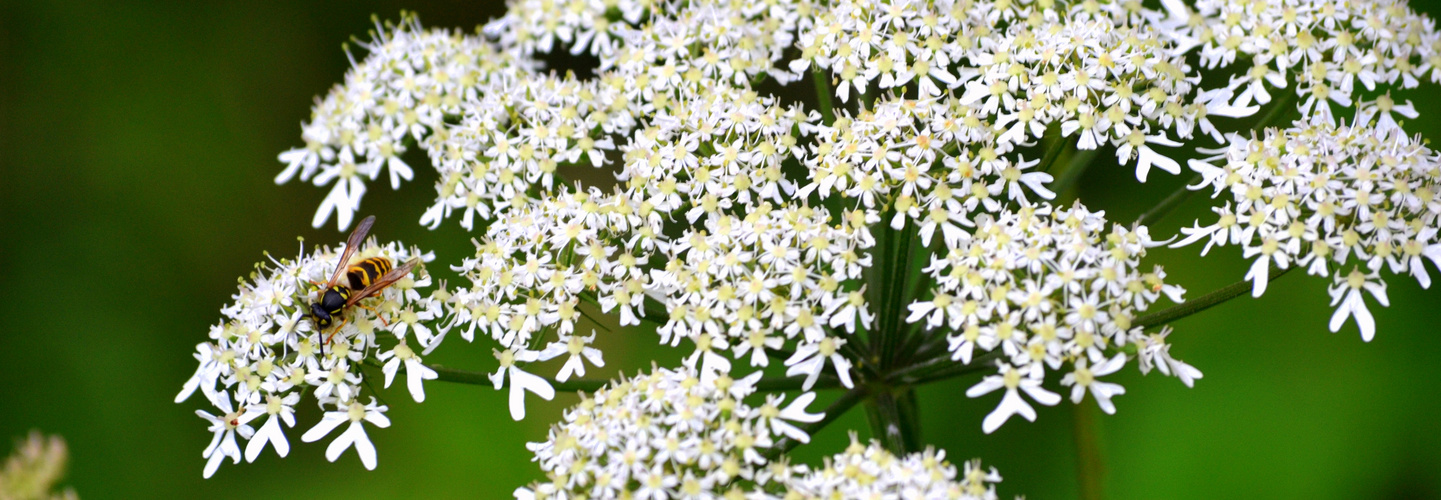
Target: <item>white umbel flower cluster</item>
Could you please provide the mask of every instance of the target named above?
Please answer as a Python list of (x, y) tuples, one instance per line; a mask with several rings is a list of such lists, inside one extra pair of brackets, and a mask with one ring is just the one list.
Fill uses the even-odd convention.
[(863, 446), (852, 433), (852, 442), (843, 453), (826, 458), (824, 466), (812, 469), (803, 465), (795, 466), (784, 483), (787, 492), (777, 498), (827, 499), (840, 498), (891, 498), (941, 500), (996, 500), (995, 484), (1003, 481), (995, 467), (985, 469), (979, 460), (968, 460), (960, 471), (946, 460), (946, 451), (931, 449), (898, 457), (874, 442)]
[(742, 400), (755, 392), (754, 384), (760, 373), (736, 381), (725, 374), (696, 369), (693, 365), (677, 370), (657, 369), (630, 379), (621, 379), (583, 399), (580, 404), (565, 412), (563, 421), (552, 427), (547, 440), (529, 445), (549, 480), (516, 490), (516, 498), (628, 498), (649, 499), (716, 497), (731, 490), (746, 491), (769, 482), (767, 451), (782, 437), (803, 441), (810, 437), (794, 423), (815, 422), (824, 416), (806, 412), (806, 406), (816, 398), (813, 393), (804, 393), (786, 404), (783, 397), (769, 396), (761, 407), (751, 406)]
[(1427, 78), (1433, 83), (1441, 82), (1441, 58), (1441, 35), (1436, 30), (1434, 21), (1412, 10), (1404, 0), (1375, 0), (1344, 2), (1325, 0), (1200, 0), (1189, 6), (1180, 0), (1162, 0), (1169, 17), (1159, 23), (1171, 39), (1184, 46), (1199, 46), (1200, 63), (1207, 68), (1234, 67), (1237, 71), (1226, 88), (1237, 92), (1233, 106), (1242, 107), (1270, 102), (1276, 89), (1299, 96), (1301, 114), (1330, 122), (1356, 108), (1358, 98), (1380, 86), (1414, 88)]
[(757, 407), (743, 401), (755, 392), (756, 375), (739, 380), (687, 366), (679, 370), (653, 369), (651, 373), (613, 382), (565, 412), (563, 421), (551, 428), (547, 440), (528, 445), (548, 479), (515, 490), (517, 500), (596, 498), (668, 499), (673, 498), (784, 499), (861, 498), (995, 499), (994, 484), (1002, 479), (994, 469), (983, 470), (978, 461), (967, 462), (963, 475), (945, 460), (945, 453), (931, 450), (898, 457), (874, 444), (862, 445), (854, 439), (845, 452), (826, 459), (825, 465), (814, 469), (776, 459), (770, 451), (782, 437), (806, 442), (808, 435), (796, 425), (817, 421), (824, 416), (806, 411), (816, 395), (805, 392), (788, 403), (783, 396), (769, 396)]
[[(1061, 398), (1040, 386), (1048, 369), (1069, 371), (1061, 383), (1073, 386), (1073, 400), (1078, 403), (1088, 389), (1105, 412), (1115, 413), (1111, 397), (1125, 392), (1120, 386), (1095, 379), (1119, 371), (1137, 342), (1146, 338), (1142, 328), (1132, 326), (1139, 313), (1162, 297), (1180, 303), (1184, 289), (1164, 282), (1165, 272), (1158, 267), (1142, 273), (1139, 263), (1147, 248), (1157, 246), (1143, 226), (1132, 229), (1107, 223), (1102, 213), (1093, 213), (1078, 205), (1069, 210), (1044, 205), (979, 216), (974, 231), (951, 246), (946, 256), (933, 256), (925, 270), (935, 281), (932, 299), (910, 303), (907, 321), (944, 334), (952, 358), (967, 364), (980, 352), (999, 351), (999, 374), (987, 378), (967, 392), (971, 398), (1006, 388), (1001, 405), (984, 420), (983, 429), (989, 434), (1015, 413), (1033, 421), (1036, 413), (1019, 395), (1017, 388), (1044, 405), (1055, 405)], [(1192, 370), (1176, 371), (1193, 377), (1181, 377), (1188, 387), (1200, 372)]]
[(335, 183), (312, 221), (319, 228), (335, 212), (340, 229), (348, 226), (366, 190), (365, 180), (375, 180), (385, 171), (394, 189), (414, 174), (401, 157), (410, 143), (422, 147), (439, 173), (437, 201), (424, 213), (421, 223), (435, 228), (445, 218), (459, 212), (462, 225), (468, 229), (513, 202), (522, 202), (534, 186), (550, 189), (559, 163), (601, 164), (606, 150), (615, 148), (607, 138), (593, 139), (591, 129), (628, 130), (635, 120), (625, 113), (634, 109), (609, 86), (535, 73), (536, 63), (514, 58), (485, 39), (441, 30), (423, 30), (411, 16), (399, 24), (379, 30), (375, 40), (362, 46), (371, 52), (347, 73), (345, 82), (316, 103), (311, 121), (302, 126), (306, 147), (288, 151), (279, 157), (288, 167), (275, 179), (282, 184), (295, 176), (320, 186)]
[[(1256, 109), (1231, 107), (1224, 92), (1195, 92), (1199, 79), (1185, 61), (1183, 51), (1152, 23), (1163, 14), (1124, 2), (980, 1), (911, 2), (903, 1), (842, 1), (828, 8), (817, 8), (814, 19), (799, 36), (800, 58), (788, 63), (793, 71), (816, 65), (839, 84), (835, 91), (842, 101), (874, 85), (883, 91), (874, 115), (840, 123), (840, 142), (818, 153), (813, 177), (853, 176), (870, 190), (889, 191), (904, 183), (922, 183), (923, 193), (897, 193), (902, 196), (929, 195), (932, 183), (955, 190), (951, 167), (927, 174), (926, 170), (942, 150), (962, 164), (998, 161), (994, 156), (1037, 143), (1049, 125), (1060, 125), (1060, 133), (1084, 151), (1114, 144), (1121, 165), (1136, 161), (1136, 176), (1144, 182), (1152, 165), (1177, 174), (1180, 165), (1152, 147), (1181, 145), (1168, 137), (1191, 138), (1198, 129), (1215, 135), (1209, 115), (1246, 116)], [(890, 89), (914, 88), (916, 100), (894, 100)], [(959, 177), (976, 173), (960, 167)], [(864, 156), (864, 162), (846, 156)]]
[[(365, 182), (387, 172), (394, 188), (413, 174), (400, 158), (409, 143), (424, 149), (440, 175), (437, 200), (421, 220), (432, 228), (459, 210), (464, 228), (532, 195), (531, 185), (550, 190), (557, 169), (568, 164), (603, 166), (614, 148), (626, 151), (623, 179), (657, 197), (677, 192), (699, 201), (709, 193), (712, 204), (746, 203), (751, 193), (773, 199), (794, 189), (795, 181), (782, 177), (780, 165), (793, 154), (813, 169), (812, 178), (857, 176), (836, 191), (857, 185), (885, 194), (941, 151), (988, 157), (1038, 142), (1048, 125), (1061, 124), (1061, 134), (1085, 150), (1113, 144), (1123, 165), (1135, 160), (1137, 176), (1143, 181), (1152, 166), (1179, 173), (1179, 164), (1158, 150), (1203, 131), (1219, 138), (1207, 116), (1245, 116), (1256, 107), (1231, 105), (1229, 89), (1200, 92), (1181, 45), (1154, 27), (1166, 14), (1117, 2), (1056, 3), (1051, 1), (979, 2), (842, 2), (828, 7), (802, 2), (714, 2), (677, 11), (637, 1), (531, 1), (513, 3), (508, 15), (486, 26), (488, 38), (420, 28), (413, 16), (382, 30), (366, 47), (371, 52), (319, 103), (303, 129), (307, 145), (280, 156), (289, 165), (276, 181), (298, 178), (333, 187), (313, 221), (319, 227), (334, 211), (345, 228), (366, 189)], [(750, 91), (750, 83), (770, 78), (785, 84), (812, 70), (825, 73), (843, 102), (874, 84), (882, 91), (871, 105), (840, 124), (853, 127), (873, 120), (876, 134), (823, 128), (822, 144), (844, 138), (850, 141), (811, 152), (798, 147), (793, 127), (805, 134), (822, 126), (822, 114), (778, 106), (773, 98)], [(557, 44), (598, 57), (600, 73), (590, 80), (539, 73), (536, 55), (555, 49)], [(787, 48), (800, 51), (800, 58), (783, 61)], [(923, 157), (891, 157), (902, 148)], [(852, 161), (855, 154), (873, 155), (873, 161)]]
[[(767, 349), (794, 348), (794, 355), (785, 362), (791, 375), (804, 374), (812, 385), (829, 364), (833, 376), (851, 387), (850, 362), (836, 353), (858, 326), (868, 327), (871, 317), (861, 292), (841, 286), (858, 280), (870, 257), (863, 252), (870, 242), (864, 219), (833, 228), (826, 210), (805, 207), (776, 210), (767, 202), (752, 208), (745, 217), (722, 215), (671, 240), (657, 234), (663, 218), (648, 205), (622, 195), (605, 195), (595, 189), (585, 193), (568, 193), (510, 210), (488, 228), (485, 240), (478, 242), (477, 254), (457, 267), (472, 285), (456, 290), (448, 305), (452, 312), (449, 325), (470, 341), (478, 330), (501, 344), (502, 370), (511, 373), (512, 404), (522, 400), (524, 389), (544, 396), (551, 389), (523, 370), (523, 363), (548, 360), (541, 349), (590, 344), (592, 338), (574, 335), (582, 307), (597, 306), (602, 312), (618, 314), (622, 326), (654, 321), (661, 342), (677, 346), (683, 339), (693, 342), (704, 367), (730, 373), (730, 357), (748, 357), (751, 366), (768, 366)], [(523, 418), (524, 406), (511, 406), (512, 416)], [(663, 317), (647, 316), (646, 309), (667, 311)], [(568, 370), (555, 377), (563, 382), (570, 374)], [(647, 264), (665, 262), (664, 268)]]
[(643, 267), (658, 249), (659, 216), (622, 196), (607, 196), (594, 189), (588, 192), (567, 193), (511, 208), (488, 227), (485, 239), (477, 242), (477, 253), (455, 268), (471, 285), (456, 288), (448, 304), (447, 329), (455, 329), (468, 342), (479, 332), (499, 344), (500, 371), (493, 375), (497, 390), (504, 387), (509, 376), (511, 415), (518, 420), (524, 417), (523, 397), (527, 390), (548, 399), (554, 390), (542, 379), (525, 371), (523, 363), (548, 360), (569, 351), (574, 362), (565, 364), (555, 378), (564, 382), (573, 373), (583, 374), (586, 362), (598, 366), (604, 363), (600, 351), (589, 346), (595, 336), (579, 336), (575, 330), (582, 317), (582, 300), (602, 304), (606, 312), (618, 311), (622, 326), (638, 324), (645, 315), (644, 293), (648, 280)]
[(1396, 124), (1382, 125), (1365, 121), (1369, 112), (1352, 124), (1338, 126), (1319, 118), (1252, 137), (1232, 135), (1230, 144), (1213, 157), (1190, 163), (1203, 177), (1197, 189), (1210, 189), (1227, 203), (1213, 209), (1218, 218), (1209, 225), (1182, 229), (1187, 237), (1175, 243), (1176, 247), (1205, 240), (1204, 253), (1216, 245), (1240, 244), (1246, 257), (1255, 260), (1245, 278), (1253, 282), (1253, 296), (1261, 296), (1267, 288), (1270, 269), (1304, 265), (1309, 274), (1333, 278), (1332, 305), (1338, 307), (1329, 324), (1333, 333), (1353, 317), (1364, 340), (1372, 340), (1376, 326), (1363, 298), (1367, 295), (1384, 306), (1389, 304), (1380, 272), (1411, 275), (1425, 288), (1432, 284), (1423, 257), (1441, 267), (1441, 156), (1424, 145), (1420, 137), (1409, 137)]
[[(1418, 111), (1388, 93), (1441, 79), (1441, 41), (1432, 22), (1398, 1), (1244, 0), (1162, 1), (1158, 8), (1133, 0), (697, 0), (512, 0), (507, 14), (473, 33), (422, 28), (413, 16), (380, 27), (344, 81), (318, 102), (302, 133), (306, 146), (283, 153), (282, 183), (296, 178), (330, 189), (313, 221), (348, 227), (369, 182), (386, 177), (394, 189), (414, 176), (405, 151), (422, 151), (437, 172), (436, 197), (419, 222), (433, 229), (451, 219), (475, 235), (475, 254), (454, 265), (460, 284), (424, 298), (412, 288), (430, 280), (396, 286), (374, 310), (357, 311), (326, 356), (319, 356), (303, 311), (335, 255), (327, 250), (260, 270), (199, 351), (201, 367), (181, 398), (200, 387), (216, 407), (207, 475), (226, 457), (240, 458), (235, 434), (285, 453), (278, 423), (256, 431), (248, 424), (262, 410), (289, 425), (298, 387), (313, 387), (327, 413), (306, 441), (351, 422), (328, 456), (355, 446), (369, 467), (375, 457), (360, 421), (385, 426), (384, 407), (359, 401), (360, 363), (382, 364), (387, 386), (403, 370), (417, 402), (434, 371), (419, 361), (449, 333), (494, 343), (491, 385), (508, 392), (511, 417), (524, 418), (528, 394), (551, 400), (558, 387), (596, 387), (568, 381), (606, 364), (594, 331), (578, 331), (583, 317), (602, 313), (689, 351), (683, 367), (621, 381), (574, 408), (535, 451), (550, 480), (516, 491), (521, 497), (994, 497), (995, 475), (969, 463), (961, 474), (936, 452), (900, 456), (858, 444), (816, 469), (776, 462), (765, 450), (781, 435), (802, 442), (810, 395), (746, 406), (763, 368), (777, 360), (786, 376), (766, 380), (784, 389), (906, 387), (978, 370), (996, 370), (966, 392), (971, 397), (1004, 392), (983, 431), (1064, 399), (1044, 382), (1057, 379), (1076, 403), (1090, 394), (1108, 414), (1125, 388), (1103, 379), (1130, 363), (1193, 383), (1202, 372), (1170, 356), (1169, 329), (1147, 332), (1141, 315), (1162, 299), (1180, 303), (1184, 290), (1141, 261), (1156, 242), (1146, 227), (1118, 225), (1079, 203), (1058, 203), (1101, 150), (1145, 183), (1154, 168), (1180, 174), (1175, 148), (1224, 143), (1191, 166), (1218, 197), (1231, 193), (1213, 225), (1187, 228), (1175, 243), (1241, 244), (1259, 296), (1273, 267), (1300, 265), (1335, 280), (1333, 330), (1354, 317), (1368, 340), (1374, 329), (1365, 296), (1386, 303), (1382, 268), (1430, 283), (1422, 257), (1438, 260), (1438, 156), (1400, 129)], [(1285, 130), (1239, 135), (1221, 130), (1266, 108), (1268, 118), (1299, 110), (1303, 119)], [(545, 56), (565, 51), (597, 64), (561, 74), (546, 69)], [(615, 181), (582, 184), (565, 177), (579, 168), (600, 168)], [(540, 362), (562, 359), (553, 377), (534, 372)], [(415, 252), (393, 245), (376, 250), (397, 259)]]
[[(350, 424), (327, 448), (327, 458), (333, 461), (353, 445), (366, 468), (376, 467), (376, 453), (361, 422), (387, 428), (386, 407), (361, 394), (366, 380), (362, 365), (385, 363), (385, 387), (393, 381), (399, 363), (406, 363), (409, 390), (417, 402), (424, 399), (422, 379), (434, 379), (436, 374), (421, 365), (414, 350), (435, 340), (428, 324), (443, 313), (441, 302), (417, 290), (432, 285), (429, 276), (419, 266), (408, 276), (347, 312), (351, 319), (339, 328), (318, 332), (310, 315), (310, 304), (319, 299), (322, 287), (338, 266), (339, 249), (320, 248), (309, 254), (257, 264), (250, 280), (241, 283), (233, 302), (220, 310), (226, 319), (210, 329), (210, 341), (196, 345), (198, 368), (174, 400), (182, 403), (198, 389), (217, 411), (213, 414), (199, 409), (196, 413), (209, 422), (214, 438), (205, 451), (205, 477), (210, 477), (226, 457), (238, 463), (243, 452), (236, 436), (245, 439), (244, 458), (253, 462), (268, 445), (283, 458), (290, 450), (286, 429), (296, 426), (294, 414), (303, 394), (311, 394), (325, 413), (323, 419), (301, 436), (304, 442), (318, 441), (342, 424)], [(427, 262), (434, 257), (398, 243), (379, 245), (370, 243), (356, 250), (357, 259), (384, 257), (400, 263), (415, 257)]]

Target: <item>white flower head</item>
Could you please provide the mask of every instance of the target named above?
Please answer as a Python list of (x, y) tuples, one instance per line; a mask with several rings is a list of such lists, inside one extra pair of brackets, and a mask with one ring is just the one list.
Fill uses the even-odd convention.
[[(200, 365), (175, 400), (180, 403), (199, 390), (218, 411), (218, 416), (202, 411), (216, 437), (203, 455), (208, 459), (204, 475), (212, 475), (223, 457), (241, 459), (241, 444), (235, 436), (245, 440), (244, 459), (254, 462), (268, 445), (284, 458), (291, 448), (284, 429), (297, 425), (294, 415), (303, 393), (310, 392), (323, 408), (356, 400), (365, 385), (363, 365), (391, 361), (385, 370), (387, 387), (401, 362), (414, 362), (407, 366), (412, 393), (419, 402), (424, 396), (419, 380), (436, 378), (394, 331), (403, 323), (406, 310), (439, 308), (436, 297), (422, 297), (416, 289), (430, 285), (430, 278), (420, 266), (390, 286), (340, 311), (337, 325), (320, 332), (309, 309), (322, 295), (321, 287), (340, 266), (342, 286), (349, 286), (337, 249), (321, 248), (293, 259), (272, 259), (259, 265), (248, 281), (243, 280), (231, 303), (220, 309), (225, 319), (210, 330), (210, 341), (199, 345), (195, 356)], [(393, 263), (434, 258), (398, 243), (379, 245), (367, 241), (355, 250), (352, 262), (382, 257)], [(372, 468), (375, 460), (367, 440), (356, 447)], [(347, 432), (346, 444), (364, 438), (362, 429)], [(388, 351), (377, 346), (394, 342)], [(249, 424), (261, 419), (258, 431)], [(343, 407), (332, 412), (346, 413), (350, 409)]]

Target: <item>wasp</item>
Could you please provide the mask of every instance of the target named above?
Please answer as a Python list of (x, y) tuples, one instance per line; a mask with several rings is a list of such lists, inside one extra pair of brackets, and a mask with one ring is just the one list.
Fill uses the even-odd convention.
[[(408, 275), (418, 262), (419, 258), (414, 258), (395, 268), (389, 258), (377, 256), (361, 260), (353, 264), (347, 265), (355, 252), (363, 242), (374, 222), (375, 216), (369, 216), (360, 222), (350, 235), (345, 248), (329, 281), (325, 283), (319, 300), (311, 304), (310, 308), (313, 321), (322, 335), (334, 324), (336, 317), (340, 318), (340, 324), (322, 341), (322, 349), (349, 319), (342, 316), (346, 309), (357, 304), (362, 300), (378, 293)], [(358, 307), (370, 309), (363, 305)], [(340, 281), (345, 276), (345, 282)]]

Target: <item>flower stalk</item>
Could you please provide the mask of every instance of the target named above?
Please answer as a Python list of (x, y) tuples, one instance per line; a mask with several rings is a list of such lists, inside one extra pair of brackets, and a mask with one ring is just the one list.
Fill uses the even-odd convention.
[[(1135, 328), (1153, 329), (1201, 312), (1243, 295), (1254, 288), (1249, 280), (1242, 280), (1213, 291), (1205, 295), (1165, 309), (1136, 318), (1132, 324)], [(1292, 266), (1284, 269), (1274, 267), (1269, 269), (1269, 279), (1274, 280), (1296, 268)]]
[(870, 398), (866, 400), (865, 408), (872, 435), (886, 449), (898, 455), (918, 450), (920, 429), (914, 401), (914, 390), (907, 388), (899, 390), (886, 386), (872, 387)]
[(819, 109), (822, 115), (823, 124), (829, 125), (833, 124), (835, 120), (835, 110), (832, 103), (832, 96), (829, 79), (830, 77), (829, 73), (818, 67), (811, 72)]
[(1101, 446), (1102, 441), (1099, 430), (1101, 425), (1097, 417), (1097, 408), (1088, 402), (1073, 405), (1074, 436), (1076, 451), (1079, 498), (1083, 500), (1103, 500), (1105, 480), (1107, 472)]

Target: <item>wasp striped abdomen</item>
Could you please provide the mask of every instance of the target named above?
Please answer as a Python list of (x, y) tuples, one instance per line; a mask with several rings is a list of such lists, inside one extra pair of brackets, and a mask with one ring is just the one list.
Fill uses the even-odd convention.
[(393, 264), (390, 259), (383, 257), (372, 257), (358, 262), (348, 267), (346, 275), (351, 290), (358, 291), (366, 288), (393, 269)]

